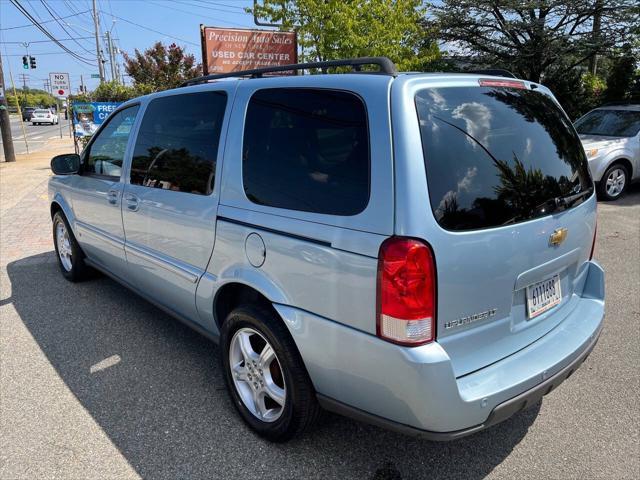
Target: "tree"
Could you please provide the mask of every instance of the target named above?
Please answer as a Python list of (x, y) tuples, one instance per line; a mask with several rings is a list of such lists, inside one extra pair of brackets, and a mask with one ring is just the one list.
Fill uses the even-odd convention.
[(56, 98), (46, 91), (37, 89), (16, 89), (17, 99), (17, 102), (12, 90), (6, 92), (7, 102), (9, 106), (16, 107), (20, 104), (22, 109), (26, 106), (49, 107), (57, 104)]
[(640, 74), (636, 70), (638, 62), (637, 56), (634, 56), (630, 45), (625, 45), (622, 50), (621, 54), (612, 59), (612, 66), (606, 80), (606, 85), (605, 98), (610, 101), (618, 101), (629, 97), (635, 80)]
[[(435, 21), (429, 23), (440, 29), (442, 38), (462, 53), (470, 56), (471, 62), (507, 68), (523, 78), (538, 82), (551, 70), (569, 70), (629, 40), (638, 24), (640, 8), (635, 0), (608, 0), (604, 2), (596, 0), (444, 0), (435, 10)], [(600, 24), (594, 27), (594, 16)]]
[(140, 89), (150, 91), (158, 91), (177, 87), (183, 82), (202, 74), (201, 64), (197, 64), (194, 55), (185, 53), (184, 49), (174, 43), (166, 47), (160, 42), (156, 42), (153, 46), (141, 53), (137, 48), (133, 56), (125, 55), (125, 71), (133, 78), (134, 86)]
[(411, 70), (427, 68), (429, 64), (439, 58), (439, 51), (436, 43), (430, 35), (425, 36), (424, 19), (426, 12), (422, 0), (265, 0), (248, 11), (270, 22), (280, 24), (283, 30), (296, 30), (298, 34), (298, 44), (301, 49), (300, 61), (322, 61), (367, 56), (388, 56), (403, 70)]

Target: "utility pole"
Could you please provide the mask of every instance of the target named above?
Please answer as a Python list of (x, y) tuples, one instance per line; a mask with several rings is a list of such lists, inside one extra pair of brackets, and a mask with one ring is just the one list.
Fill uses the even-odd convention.
[[(594, 43), (598, 44), (600, 40), (602, 18), (603, 0), (596, 0), (594, 7), (593, 23), (591, 36)], [(597, 71), (598, 61), (598, 56), (596, 52), (589, 60), (589, 71), (592, 75), (596, 75)]]
[(105, 82), (104, 66), (102, 60), (101, 47), (100, 49), (99, 21), (96, 3), (96, 0), (93, 0), (93, 14), (95, 34), (96, 48), (97, 57), (100, 82), (101, 83)]
[(81, 73), (80, 75), (81, 91), (81, 93), (85, 93), (85, 88), (83, 79), (83, 75)]
[(10, 123), (10, 119), (6, 97), (6, 92), (1, 55), (0, 58), (0, 128), (4, 154), (6, 162), (16, 162), (12, 136)]
[(109, 31), (106, 32), (107, 45), (108, 49), (112, 81), (118, 82), (118, 77), (116, 71), (115, 56), (112, 39), (111, 35)]
[(27, 89), (27, 83), (29, 79), (29, 75), (27, 74), (19, 74), (19, 77), (20, 79), (23, 83), (23, 91), (26, 91)]

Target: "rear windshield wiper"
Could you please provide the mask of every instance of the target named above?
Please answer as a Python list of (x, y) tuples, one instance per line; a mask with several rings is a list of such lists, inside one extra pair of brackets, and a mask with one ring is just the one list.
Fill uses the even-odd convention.
[(567, 208), (573, 205), (576, 201), (581, 199), (584, 197), (591, 195), (592, 191), (591, 189), (587, 189), (578, 193), (555, 197), (552, 201), (555, 203), (556, 207), (563, 207)]
[(561, 209), (569, 208), (578, 200), (586, 196), (588, 196), (592, 193), (592, 188), (578, 193), (555, 197), (549, 199), (541, 203), (532, 209), (529, 215), (516, 215), (500, 225), (509, 225), (524, 220), (534, 218), (542, 214), (551, 214)]

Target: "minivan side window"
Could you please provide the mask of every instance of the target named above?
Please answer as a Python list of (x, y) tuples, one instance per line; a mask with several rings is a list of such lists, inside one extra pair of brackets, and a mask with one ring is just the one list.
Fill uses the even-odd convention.
[(98, 133), (84, 154), (83, 174), (116, 177), (120, 177), (126, 149), (130, 133), (139, 109), (138, 104), (121, 110), (112, 115), (108, 118), (107, 123)]
[(243, 146), (243, 183), (246, 196), (252, 203), (279, 208), (325, 214), (346, 216), (358, 214), (366, 208), (369, 199), (370, 181), (370, 164), (369, 139), (366, 109), (362, 100), (355, 94), (342, 91), (300, 88), (275, 88), (259, 90), (250, 99), (247, 110)]
[(213, 190), (218, 147), (227, 100), (227, 93), (218, 91), (208, 91), (190, 94), (176, 95), (157, 98), (150, 102), (144, 114), (135, 144), (130, 175), (130, 183), (134, 185), (205, 195), (209, 195)]

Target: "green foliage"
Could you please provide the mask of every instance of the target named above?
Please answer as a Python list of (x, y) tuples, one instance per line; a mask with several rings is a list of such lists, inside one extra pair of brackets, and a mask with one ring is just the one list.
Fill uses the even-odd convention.
[(367, 56), (387, 56), (396, 63), (401, 70), (415, 70), (428, 69), (431, 64), (439, 59), (439, 48), (425, 27), (423, 20), (426, 14), (426, 9), (422, 0), (264, 0), (248, 11), (270, 22), (281, 24), (283, 30), (296, 30), (298, 34), (298, 44), (301, 50), (300, 61), (320, 61)]
[(135, 87), (124, 85), (113, 81), (111, 82), (105, 82), (100, 84), (91, 94), (93, 101), (103, 101), (122, 102), (134, 98), (139, 95)]
[(193, 78), (202, 74), (201, 64), (196, 64), (195, 56), (185, 53), (183, 48), (173, 44), (166, 46), (157, 41), (153, 46), (142, 52), (137, 49), (132, 57), (124, 53), (126, 72), (133, 78), (134, 86), (140, 91), (148, 93), (177, 87), (186, 80)]
[(615, 57), (606, 80), (606, 89), (605, 96), (608, 101), (618, 101), (631, 98), (634, 84), (640, 83), (640, 71), (638, 71), (636, 66), (640, 59), (634, 55), (630, 48), (625, 48), (620, 56)]
[(582, 77), (582, 83), (586, 94), (590, 96), (599, 97), (601, 96), (607, 87), (606, 82), (600, 76), (589, 73), (585, 73)]
[[(636, 0), (597, 0), (593, 1), (573, 0), (546, 0), (542, 1), (520, 0), (444, 0), (435, 8), (435, 20), (429, 23), (439, 29), (444, 40), (449, 42), (472, 62), (483, 65), (506, 68), (523, 78), (538, 82), (552, 73), (557, 75), (561, 69), (567, 71), (588, 61), (598, 54), (604, 54), (637, 34), (640, 9)], [(594, 17), (600, 18), (600, 28), (593, 32)]]
[(7, 102), (9, 106), (17, 107), (19, 102), (21, 109), (27, 106), (42, 107), (49, 107), (57, 104), (57, 99), (44, 90), (30, 89), (25, 90), (21, 89), (16, 89), (17, 97), (17, 101), (12, 89), (6, 91)]

